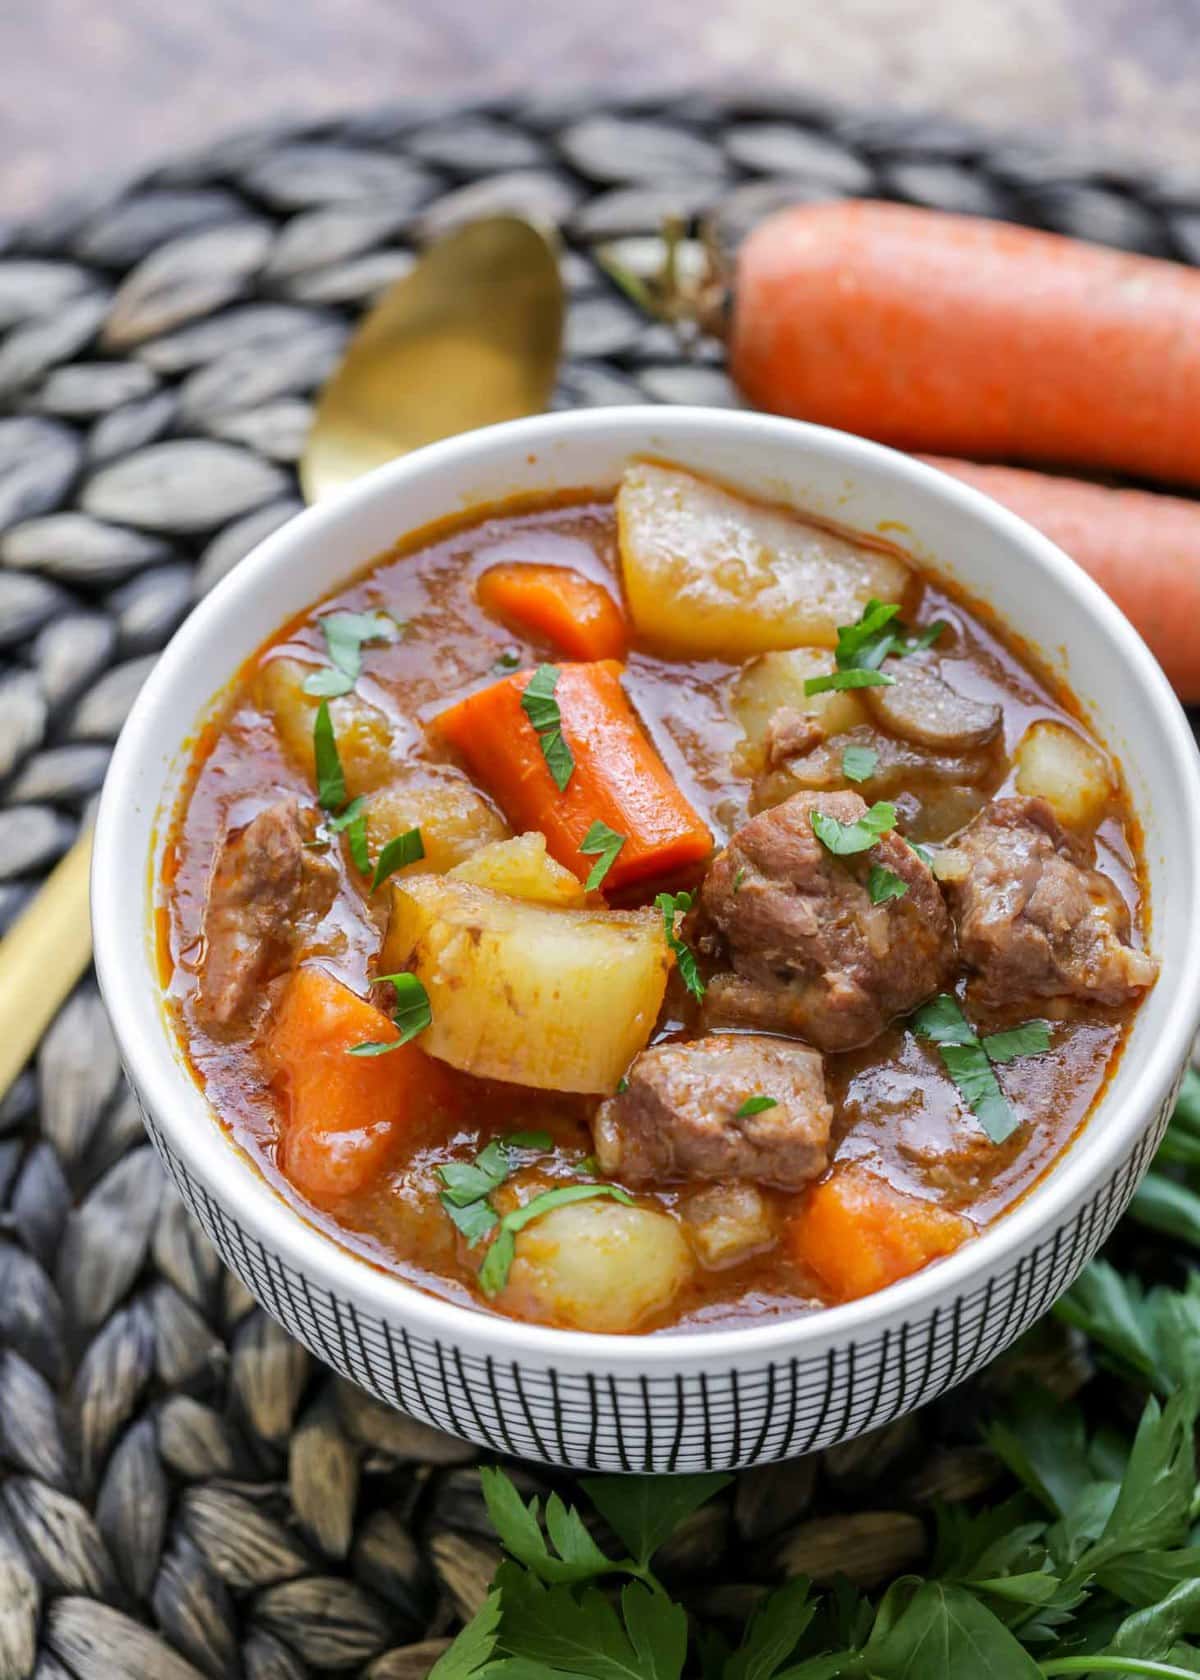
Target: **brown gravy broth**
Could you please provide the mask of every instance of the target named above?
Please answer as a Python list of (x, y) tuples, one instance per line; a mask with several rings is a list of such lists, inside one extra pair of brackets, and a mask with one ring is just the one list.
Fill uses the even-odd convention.
[[(310, 1220), (371, 1261), (438, 1295), (489, 1311), (473, 1282), (476, 1265), (438, 1202), (437, 1165), (472, 1158), (490, 1137), (535, 1128), (549, 1131), (560, 1149), (531, 1175), (539, 1186), (567, 1177), (592, 1147), (588, 1121), (601, 1099), (532, 1091), (451, 1072), (462, 1100), (451, 1135), (423, 1139), (365, 1191), (330, 1209), (313, 1208), (289, 1185), (275, 1161), (280, 1115), (253, 1039), (218, 1040), (205, 1032), (194, 1011), (206, 892), (220, 839), (287, 791), (313, 799), (311, 781), (287, 756), (272, 719), (254, 705), (250, 679), (263, 662), (286, 653), (324, 664), (326, 656), (315, 606), (251, 660), (201, 735), (167, 849), (160, 920), (161, 969), (167, 1001), (196, 1077), (233, 1138), (277, 1191)], [(1064, 1021), (1051, 1052), (1004, 1068), (1003, 1089), (1023, 1124), (1005, 1144), (992, 1146), (963, 1106), (933, 1047), (897, 1026), (864, 1049), (827, 1058), (838, 1160), (861, 1160), (897, 1186), (989, 1223), (1014, 1204), (1050, 1166), (1078, 1130), (1115, 1064), (1132, 1008), (1034, 1011)], [(369, 649), (358, 692), (386, 713), (403, 752), (432, 760), (450, 757), (422, 724), (453, 700), (493, 678), (496, 659), (508, 651), (525, 667), (556, 656), (550, 647), (522, 642), (480, 610), (472, 587), (479, 573), (500, 561), (536, 561), (574, 568), (620, 592), (612, 498), (598, 494), (509, 507), (416, 535), (320, 606), (318, 610), (384, 608), (409, 627), (402, 642)], [(751, 786), (730, 764), (742, 732), (727, 710), (726, 692), (740, 664), (666, 661), (633, 644), (624, 685), (662, 758), (720, 843), (747, 814)], [(950, 628), (937, 649), (956, 687), (972, 696), (1001, 702), (1007, 755), (1030, 723), (1044, 717), (1080, 722), (1070, 698), (981, 611), (918, 572), (912, 621), (947, 620)], [(665, 1321), (649, 1321), (640, 1328), (723, 1327), (822, 1306), (820, 1287), (778, 1248), (724, 1270), (700, 1269)], [(365, 994), (383, 929), (345, 866), (334, 909), (301, 960), (317, 960), (351, 988)], [(1096, 834), (1097, 864), (1116, 882), (1132, 911), (1135, 940), (1141, 934), (1135, 819), (1118, 806)], [(673, 975), (655, 1038), (696, 1032), (694, 1007)], [(671, 1208), (682, 1191), (671, 1185), (638, 1198)], [(793, 1198), (767, 1191), (782, 1213)]]

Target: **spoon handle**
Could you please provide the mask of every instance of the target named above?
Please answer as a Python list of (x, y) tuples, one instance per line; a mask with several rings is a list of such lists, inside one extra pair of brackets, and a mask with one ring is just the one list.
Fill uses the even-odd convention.
[(89, 824), (0, 943), (0, 1099), (6, 1093), (24, 1067), (47, 1026), (88, 965), (92, 954), (89, 891), (92, 832)]

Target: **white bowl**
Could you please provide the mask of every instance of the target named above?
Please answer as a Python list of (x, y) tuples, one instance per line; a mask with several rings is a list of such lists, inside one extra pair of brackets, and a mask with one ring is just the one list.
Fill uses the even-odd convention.
[[(370, 474), (334, 501), (299, 515), (243, 560), (184, 623), (143, 688), (119, 741), (99, 807), (92, 893), (97, 968), (122, 1055), (151, 1135), (181, 1193), (224, 1258), (268, 1311), (321, 1358), (380, 1397), (437, 1426), (523, 1457), (603, 1470), (678, 1470), (739, 1466), (823, 1448), (894, 1418), (970, 1375), (1045, 1311), (1102, 1242), (1126, 1205), (1163, 1131), (1200, 1016), (1200, 903), (1196, 868), (1200, 783), (1190, 730), (1166, 680), (1134, 630), (1079, 568), (1023, 522), (973, 490), (895, 452), (828, 430), (753, 414), (666, 407), (598, 410), (511, 423), (435, 445)], [(630, 455), (652, 453), (870, 532), (882, 526), (990, 606), (1064, 675), (1123, 768), (1144, 829), (1152, 945), (1162, 962), (1161, 979), (1141, 1008), (1115, 1076), (1079, 1138), (1022, 1203), (954, 1255), (870, 1298), (809, 1315), (738, 1329), (625, 1337), (552, 1330), (448, 1304), (359, 1259), (281, 1201), (228, 1137), (187, 1068), (165, 1013), (155, 969), (151, 915), (158, 853), (199, 719), (246, 658), (282, 625), (405, 534), (437, 518), (524, 491), (613, 485)]]

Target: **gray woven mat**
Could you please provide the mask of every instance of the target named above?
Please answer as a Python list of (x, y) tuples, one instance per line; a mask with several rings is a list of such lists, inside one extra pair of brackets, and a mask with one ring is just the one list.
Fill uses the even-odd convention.
[[(612, 240), (635, 266), (666, 213), (713, 216), (725, 241), (786, 201), (868, 195), (1014, 219), (1143, 252), (1200, 262), (1200, 182), (1167, 181), (1015, 140), (993, 141), (944, 122), (837, 113), (800, 100), (691, 97), (622, 106), (574, 94), (510, 105), (418, 105), (295, 130), (249, 133), (158, 169), (104, 202), (79, 202), (0, 235), (0, 927), (8, 923), (71, 840), (102, 779), (113, 739), (154, 657), (196, 598), (300, 505), (293, 471), (316, 387), (335, 361), (358, 312), (410, 263), (420, 240), (482, 212), (517, 208), (566, 229), (571, 305), (559, 404), (734, 401), (715, 344), (683, 354), (669, 330), (644, 320), (606, 281), (591, 253)], [(0, 1680), (233, 1677), (285, 1680), (324, 1670), (421, 1680), (459, 1618), (476, 1608), (496, 1560), (470, 1449), (380, 1407), (321, 1369), (258, 1310), (188, 1219), (146, 1143), (92, 982), (70, 999), (0, 1112)], [(698, 1513), (662, 1558), (662, 1573), (713, 1613), (743, 1614), (758, 1582), (788, 1570), (876, 1583), (922, 1559), (930, 1501), (982, 1492), (999, 1468), (974, 1439), (970, 1405), (959, 1399), (812, 1461), (743, 1474), (729, 1498)], [(1018, 1359), (1068, 1393), (1089, 1376), (1078, 1342), (1049, 1327), (984, 1381), (1002, 1382)]]

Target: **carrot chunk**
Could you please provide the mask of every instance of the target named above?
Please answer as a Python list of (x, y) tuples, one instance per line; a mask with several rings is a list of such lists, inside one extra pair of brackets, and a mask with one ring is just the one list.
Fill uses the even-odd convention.
[(372, 1058), (348, 1054), (353, 1046), (366, 1042), (393, 1042), (399, 1035), (391, 1020), (321, 968), (306, 966), (292, 974), (269, 1028), (264, 1057), (272, 1082), (284, 1101), (277, 1159), (287, 1179), (316, 1203), (326, 1204), (363, 1189), (382, 1171), (401, 1139), (423, 1125), (448, 1095), (448, 1077), (412, 1043)]
[(494, 565), (481, 575), (476, 586), (477, 597), (484, 610), (516, 632), (536, 641), (543, 641), (571, 659), (589, 661), (624, 657), (627, 646), (626, 624), (620, 608), (606, 587), (575, 570), (552, 565), (516, 562)]
[(579, 849), (593, 823), (601, 822), (625, 839), (604, 880), (605, 891), (617, 890), (699, 866), (711, 853), (711, 835), (658, 758), (622, 688), (620, 663), (609, 660), (560, 667), (553, 695), (559, 707), (562, 734), (574, 762), (569, 781), (561, 792), (546, 762), (542, 741), (520, 705), (532, 671), (519, 672), (471, 695), (438, 716), (434, 726), (462, 757), (473, 775), (494, 795), (515, 831), (537, 830), (544, 833), (550, 855), (585, 880), (596, 860)]
[(837, 1167), (830, 1176), (809, 1189), (787, 1228), (786, 1243), (792, 1259), (813, 1273), (834, 1303), (859, 1299), (917, 1271), (934, 1260), (951, 1253), (976, 1231), (967, 1218), (900, 1191), (858, 1166)]

